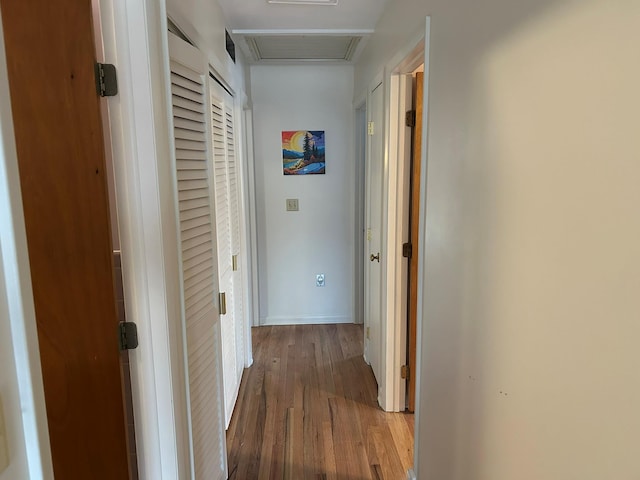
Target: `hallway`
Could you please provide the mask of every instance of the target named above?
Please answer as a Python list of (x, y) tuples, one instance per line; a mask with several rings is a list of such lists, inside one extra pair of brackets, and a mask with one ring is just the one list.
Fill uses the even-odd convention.
[(413, 463), (413, 443), (414, 415), (386, 413), (377, 407), (375, 381), (370, 368), (363, 360), (363, 328), (360, 324), (259, 327), (253, 329), (254, 365), (244, 373), (238, 399), (227, 435), (230, 480), (273, 479), (402, 480)]

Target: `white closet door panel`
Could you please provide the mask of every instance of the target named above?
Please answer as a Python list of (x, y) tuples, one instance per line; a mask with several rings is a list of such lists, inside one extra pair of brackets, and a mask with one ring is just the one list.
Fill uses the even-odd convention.
[(221, 318), (221, 332), (223, 343), (223, 370), (225, 390), (225, 419), (228, 426), (239, 387), (238, 360), (242, 355), (243, 347), (237, 326), (242, 320), (236, 316), (236, 297), (232, 256), (235, 254), (233, 250), (233, 211), (232, 207), (233, 197), (230, 190), (229, 175), (230, 161), (234, 162), (234, 144), (229, 142), (233, 137), (232, 119), (226, 114), (227, 104), (232, 104), (233, 98), (221, 95), (221, 88), (212, 82), (211, 109), (214, 185), (216, 205), (216, 227), (218, 246), (218, 259), (220, 286), (226, 295), (227, 311)]
[(170, 34), (172, 113), (173, 111), (176, 179), (181, 257), (181, 285), (183, 297), (186, 343), (186, 370), (191, 426), (191, 441), (195, 480), (223, 480), (226, 476), (226, 451), (224, 427), (224, 397), (219, 313), (215, 299), (218, 291), (218, 278), (216, 255), (215, 217), (213, 208), (212, 173), (209, 161), (211, 153), (208, 122), (208, 91), (205, 78), (205, 59), (196, 49)]
[(233, 300), (233, 290), (229, 282), (226, 293), (227, 297), (227, 315), (221, 316), (221, 324), (223, 363), (224, 392), (225, 400), (225, 422), (228, 427), (233, 410), (235, 396), (238, 386), (236, 375), (236, 351), (237, 347), (234, 317), (232, 310)]
[[(210, 479), (217, 480), (222, 480), (226, 478), (226, 450), (224, 432), (221, 436), (218, 431), (223, 428), (222, 409), (217, 407), (218, 398), (221, 392), (222, 376), (220, 361), (210, 352), (219, 350), (220, 340), (218, 328), (211, 328), (211, 323), (218, 315), (216, 309), (207, 309), (202, 312), (200, 319), (192, 321), (187, 330), (187, 343), (190, 352), (189, 371), (194, 373), (194, 378), (190, 380), (190, 399), (192, 423), (192, 432), (193, 454), (195, 462), (195, 479), (200, 480)], [(199, 425), (196, 421), (204, 422)]]

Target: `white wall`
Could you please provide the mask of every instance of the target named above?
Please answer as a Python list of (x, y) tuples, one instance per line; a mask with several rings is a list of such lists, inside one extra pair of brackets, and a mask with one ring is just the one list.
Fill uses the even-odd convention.
[(216, 0), (166, 0), (168, 15), (207, 57), (211, 66), (213, 66), (219, 76), (232, 87), (238, 98), (243, 102), (241, 93), (248, 93), (247, 69), (240, 47), (236, 44), (236, 63), (234, 63), (226, 51), (226, 45), (225, 34), (226, 22), (221, 8)]
[[(24, 433), (21, 421), (20, 402), (20, 395), (15, 366), (10, 325), (2, 256), (0, 254), (0, 320), (0, 365), (3, 365), (0, 369), (0, 409), (0, 416), (4, 415), (6, 432), (0, 432), (0, 436), (7, 442), (10, 462), (9, 467), (4, 472), (0, 472), (0, 479), (7, 480), (15, 478), (29, 478)], [(0, 442), (0, 449), (4, 449), (5, 445)], [(0, 458), (5, 453), (0, 450)]]
[[(254, 110), (254, 130), (257, 213), (258, 220), (260, 316), (262, 323), (288, 323), (351, 322), (353, 315), (354, 241), (353, 237), (354, 205), (354, 173), (355, 157), (353, 153), (354, 126), (352, 102), (353, 92), (353, 67), (348, 66), (251, 66), (251, 87)], [(326, 175), (284, 176), (282, 168), (281, 134), (282, 130), (324, 130), (326, 147)], [(286, 198), (299, 198), (299, 212), (285, 212)], [(317, 273), (325, 273), (326, 287), (315, 287)]]
[(640, 5), (636, 0), (536, 0), (508, 1), (391, 0), (355, 73), (358, 90), (424, 25), (424, 16), (432, 15), (425, 283), (419, 414), (418, 477), (463, 480), (631, 479), (640, 477), (640, 352), (637, 342), (640, 337), (640, 156), (640, 89), (639, 29)]

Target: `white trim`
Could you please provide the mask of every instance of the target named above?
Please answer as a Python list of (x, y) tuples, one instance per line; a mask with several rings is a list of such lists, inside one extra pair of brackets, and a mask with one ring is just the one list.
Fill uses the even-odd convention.
[(352, 317), (348, 316), (271, 316), (261, 319), (261, 325), (264, 326), (289, 325), (303, 325), (326, 324), (342, 324), (353, 323)]
[[(421, 215), (419, 229), (419, 251), (423, 252), (423, 259), (426, 255), (427, 241), (426, 223), (427, 219), (426, 199), (428, 172), (428, 153), (429, 145), (428, 141), (429, 123), (429, 86), (430, 64), (430, 45), (431, 17), (427, 16), (425, 24), (423, 109), (422, 148), (421, 160), (420, 197), (420, 209)], [(424, 314), (424, 302), (426, 287), (425, 261), (421, 261), (418, 267), (418, 274), (417, 337), (416, 377), (416, 400), (414, 444), (414, 475), (417, 479), (419, 474), (420, 441), (419, 436), (421, 416), (420, 401), (423, 395), (421, 378), (423, 366), (423, 352), (422, 348), (423, 342), (423, 325), (425, 321)]]
[(362, 102), (355, 110), (354, 116), (355, 130), (355, 175), (354, 210), (354, 239), (355, 243), (354, 254), (354, 308), (353, 317), (354, 323), (363, 324), (365, 316), (364, 309), (365, 288), (364, 284), (365, 254), (364, 244), (365, 238), (365, 196), (366, 172), (365, 165), (366, 161), (367, 127), (367, 115), (366, 102)]
[[(382, 208), (383, 218), (382, 228), (384, 233), (381, 248), (384, 261), (382, 268), (382, 312), (381, 377), (378, 381), (379, 385), (379, 400), (381, 408), (386, 411), (401, 411), (405, 410), (404, 399), (406, 382), (400, 378), (400, 366), (404, 364), (406, 356), (406, 293), (403, 293), (403, 285), (396, 284), (401, 278), (403, 265), (398, 268), (397, 257), (393, 255), (401, 245), (397, 237), (399, 207), (397, 192), (398, 176), (401, 172), (397, 169), (397, 140), (393, 136), (393, 126), (402, 113), (397, 110), (400, 92), (392, 84), (393, 75), (401, 70), (410, 71), (420, 64), (420, 53), (423, 49), (424, 35), (416, 34), (386, 65), (383, 72), (375, 76), (374, 84), (382, 80), (384, 87), (384, 143), (383, 204)], [(392, 253), (391, 246), (395, 246)]]
[(389, 160), (389, 222), (387, 230), (388, 243), (391, 247), (387, 260), (389, 278), (387, 319), (389, 336), (387, 343), (387, 361), (392, 365), (387, 378), (389, 382), (388, 393), (391, 411), (404, 411), (406, 398), (406, 380), (401, 378), (400, 372), (401, 367), (406, 364), (408, 279), (409, 267), (408, 260), (402, 256), (402, 244), (409, 241), (410, 168), (411, 160), (411, 129), (405, 126), (405, 112), (412, 109), (412, 76), (393, 74), (390, 78)]
[(0, 97), (4, 99), (0, 104), (0, 220), (0, 254), (2, 258), (0, 275), (5, 278), (6, 297), (20, 401), (22, 427), (24, 434), (27, 464), (30, 478), (53, 480), (53, 471), (37, 332), (22, 202), (18, 164), (12, 117), (2, 22), (0, 17)]
[(389, 279), (389, 263), (390, 255), (389, 240), (390, 221), (389, 208), (390, 194), (389, 187), (395, 173), (393, 167), (390, 172), (389, 157), (391, 106), (390, 72), (385, 68), (382, 74), (383, 102), (383, 126), (382, 150), (383, 156), (382, 195), (381, 250), (381, 258), (385, 260), (381, 262), (381, 335), (380, 354), (381, 376), (378, 380), (379, 388), (379, 401), (381, 408), (385, 411), (393, 411), (393, 350), (395, 345), (393, 317), (389, 313), (388, 308), (395, 300), (394, 284)]
[(130, 359), (139, 473), (141, 479), (170, 480), (191, 478), (190, 467), (185, 383), (183, 365), (182, 330), (180, 324), (180, 305), (177, 233), (169, 138), (169, 75), (166, 14), (164, 4), (152, 1), (101, 0), (103, 38), (106, 58), (117, 64), (119, 75), (119, 95), (109, 100), (117, 205), (119, 218), (125, 302), (128, 319), (137, 323), (140, 337), (140, 347), (130, 352)]
[(246, 254), (245, 262), (246, 276), (245, 281), (246, 311), (246, 333), (245, 337), (246, 367), (253, 365), (252, 326), (258, 326), (260, 322), (258, 308), (259, 303), (258, 288), (257, 236), (256, 231), (255, 190), (255, 180), (252, 109), (243, 109), (240, 117), (243, 128), (243, 142), (244, 146), (241, 164), (243, 169), (241, 180), (245, 231), (244, 240), (244, 250)]
[(251, 323), (254, 326), (260, 326), (259, 297), (259, 286), (258, 245), (258, 236), (256, 206), (255, 165), (253, 134), (253, 114), (252, 110), (245, 109), (243, 117), (244, 121), (244, 130), (245, 134), (247, 175), (246, 180), (248, 217), (249, 237), (249, 249), (251, 260), (250, 268), (251, 278), (251, 301), (252, 305), (251, 314), (252, 314)]

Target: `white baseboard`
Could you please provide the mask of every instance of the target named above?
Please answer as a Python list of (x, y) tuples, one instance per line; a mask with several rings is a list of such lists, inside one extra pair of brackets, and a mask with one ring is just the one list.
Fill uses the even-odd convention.
[(302, 325), (325, 324), (342, 324), (353, 323), (353, 320), (351, 316), (308, 316), (304, 317), (298, 316), (268, 316), (270, 317), (261, 318), (261, 325), (265, 326), (288, 325)]
[(411, 469), (407, 471), (407, 480), (417, 480), (417, 478), (413, 470), (414, 469)]

